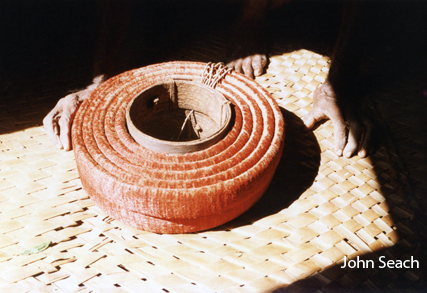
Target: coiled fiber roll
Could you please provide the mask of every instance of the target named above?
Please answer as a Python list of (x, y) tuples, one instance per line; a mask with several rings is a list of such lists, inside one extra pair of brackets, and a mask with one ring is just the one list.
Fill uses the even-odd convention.
[(84, 188), (96, 205), (114, 218), (136, 228), (159, 233), (181, 233), (205, 230), (222, 224), (240, 215), (255, 203), (267, 189), (280, 159), (283, 147), (284, 123), (279, 107), (267, 92), (255, 82), (238, 73), (230, 73), (214, 88), (232, 102), (235, 114), (234, 123), (227, 135), (217, 143), (204, 150), (185, 154), (171, 154), (152, 151), (135, 142), (126, 129), (125, 109), (131, 100), (146, 88), (160, 82), (165, 82), (173, 78), (180, 79), (200, 80), (206, 64), (191, 62), (169, 62), (145, 67), (120, 74), (102, 83), (80, 107), (73, 121), (72, 136), (78, 170)]

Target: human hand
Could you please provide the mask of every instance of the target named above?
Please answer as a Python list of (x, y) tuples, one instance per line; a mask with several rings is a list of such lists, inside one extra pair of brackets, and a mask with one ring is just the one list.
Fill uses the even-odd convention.
[(59, 100), (56, 105), (43, 120), (44, 127), (51, 142), (61, 149), (63, 148), (68, 151), (72, 149), (71, 142), (70, 133), (72, 121), (79, 106), (84, 100), (88, 98), (90, 94), (104, 79), (104, 75), (101, 75), (94, 78), (93, 83), (85, 89), (75, 93), (70, 94)]
[(373, 120), (363, 112), (360, 106), (351, 105), (350, 103), (339, 102), (331, 84), (327, 81), (316, 90), (313, 95), (313, 110), (304, 116), (303, 120), (306, 127), (311, 128), (319, 121), (325, 119), (331, 119), (334, 127), (334, 146), (336, 154), (339, 156), (343, 155), (349, 158), (356, 152), (361, 157), (366, 157), (373, 149), (372, 136), (374, 125)]
[(255, 54), (244, 57), (233, 60), (227, 64), (227, 68), (228, 67), (253, 79), (258, 76), (262, 74), (267, 63), (267, 59), (266, 55), (262, 54)]

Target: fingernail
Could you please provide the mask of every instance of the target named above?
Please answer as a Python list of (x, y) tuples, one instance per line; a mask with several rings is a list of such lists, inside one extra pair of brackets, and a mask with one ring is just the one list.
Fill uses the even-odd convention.
[(357, 154), (361, 157), (365, 157), (366, 155), (366, 151), (364, 150), (362, 150)]
[(350, 158), (352, 154), (351, 152), (348, 152), (344, 155), (348, 158)]
[(342, 150), (337, 150), (336, 153), (338, 156), (342, 156)]

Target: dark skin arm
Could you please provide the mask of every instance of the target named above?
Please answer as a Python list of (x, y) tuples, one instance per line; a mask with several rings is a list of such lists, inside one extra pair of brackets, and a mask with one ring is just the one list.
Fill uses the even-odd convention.
[(360, 73), (359, 69), (365, 56), (364, 52), (369, 41), (368, 36), (365, 32), (370, 29), (369, 23), (364, 20), (364, 6), (358, 4), (354, 1), (350, 1), (344, 4), (343, 21), (340, 34), (336, 43), (328, 78), (313, 94), (313, 110), (302, 118), (307, 128), (312, 128), (316, 123), (324, 119), (331, 119), (334, 127), (334, 145), (335, 151), (338, 156), (350, 157), (357, 154), (361, 157), (366, 157), (372, 150), (372, 135), (374, 124), (363, 109), (364, 100), (364, 94), (362, 88), (358, 82)]
[(95, 60), (93, 70), (93, 82), (83, 90), (71, 94), (59, 100), (56, 105), (43, 120), (44, 127), (50, 140), (60, 149), (70, 150), (72, 149), (70, 133), (71, 129), (71, 125), (75, 114), (80, 104), (90, 96), (91, 92), (97, 88), (99, 84), (115, 74), (114, 66), (116, 57), (118, 53), (129, 25), (132, 6), (132, 0), (125, 0), (119, 1), (99, 0), (98, 5), (98, 46), (95, 53)]
[[(93, 83), (83, 90), (69, 95), (61, 99), (50, 113), (43, 120), (46, 131), (52, 142), (60, 148), (71, 150), (70, 130), (73, 117), (79, 106), (101, 82), (114, 74), (114, 61), (129, 25), (132, 4), (131, 0), (125, 1), (99, 1), (99, 39), (94, 68), (94, 76)], [(369, 143), (371, 124), (369, 119), (362, 118), (361, 111), (351, 105), (346, 99), (346, 94), (339, 91), (338, 86), (347, 84), (340, 77), (344, 67), (338, 61), (349, 46), (344, 46), (349, 43), (345, 41), (337, 42), (337, 49), (328, 79), (314, 94), (314, 110), (303, 119), (308, 127), (312, 127), (317, 121), (327, 118), (332, 119), (335, 129), (335, 149), (339, 155), (344, 154), (348, 156), (352, 154), (359, 148), (359, 155), (364, 156), (368, 153), (367, 147)], [(259, 46), (261, 41), (257, 42), (266, 12), (271, 5), (281, 4), (287, 0), (260, 1), (255, 0), (243, 1), (242, 16), (237, 31), (240, 52), (228, 65), (237, 71), (243, 73), (252, 78), (261, 75), (267, 62), (266, 54), (260, 53)], [(349, 32), (349, 25), (344, 31)], [(347, 133), (347, 126), (351, 128)], [(363, 135), (364, 141), (360, 143)]]
[(266, 51), (264, 47), (265, 43), (262, 37), (266, 13), (269, 7), (269, 1), (260, 0), (246, 0), (242, 4), (240, 19), (237, 24), (231, 40), (235, 43), (231, 45), (233, 52), (232, 61), (227, 64), (228, 67), (249, 77), (254, 78), (262, 74), (267, 63)]
[(269, 10), (273, 10), (292, 1), (293, 0), (244, 0), (242, 3), (241, 14), (236, 25), (235, 31), (232, 37), (234, 44), (231, 46), (233, 51), (231, 59), (233, 59), (227, 65), (228, 67), (253, 79), (258, 76), (262, 75), (267, 64), (266, 45), (266, 40), (264, 39), (266, 19)]
[[(44, 119), (43, 123), (47, 133), (51, 141), (60, 148), (67, 150), (72, 149), (70, 134), (71, 126), (73, 118), (80, 104), (89, 97), (91, 92), (98, 87), (100, 83), (117, 73), (114, 68), (116, 58), (129, 26), (132, 12), (132, 4), (133, 0), (124, 0), (120, 1), (108, 0), (98, 0), (98, 44), (95, 55), (95, 59), (93, 71), (93, 83), (83, 90), (71, 94), (59, 100), (57, 104)], [(237, 33), (243, 37), (239, 43), (240, 54), (228, 65), (233, 69), (246, 75), (251, 78), (261, 75), (267, 62), (266, 55), (252, 49), (255, 37), (253, 29), (254, 27), (258, 33), (266, 11), (268, 1), (248, 0), (244, 0), (243, 3), (242, 13), (238, 31), (244, 31), (244, 34)], [(251, 29), (246, 29), (249, 24)], [(281, 2), (285, 0), (273, 0)], [(258, 41), (257, 45), (261, 45)]]

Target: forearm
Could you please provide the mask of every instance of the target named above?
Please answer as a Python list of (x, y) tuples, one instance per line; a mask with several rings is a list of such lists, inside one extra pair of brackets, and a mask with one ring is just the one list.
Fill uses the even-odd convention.
[(94, 77), (104, 75), (104, 80), (116, 74), (116, 61), (121, 47), (123, 43), (130, 24), (133, 4), (133, 0), (123, 0), (119, 1), (111, 0), (98, 0), (98, 7), (97, 16), (98, 28), (97, 26), (98, 34), (97, 45), (95, 55), (93, 74)]

